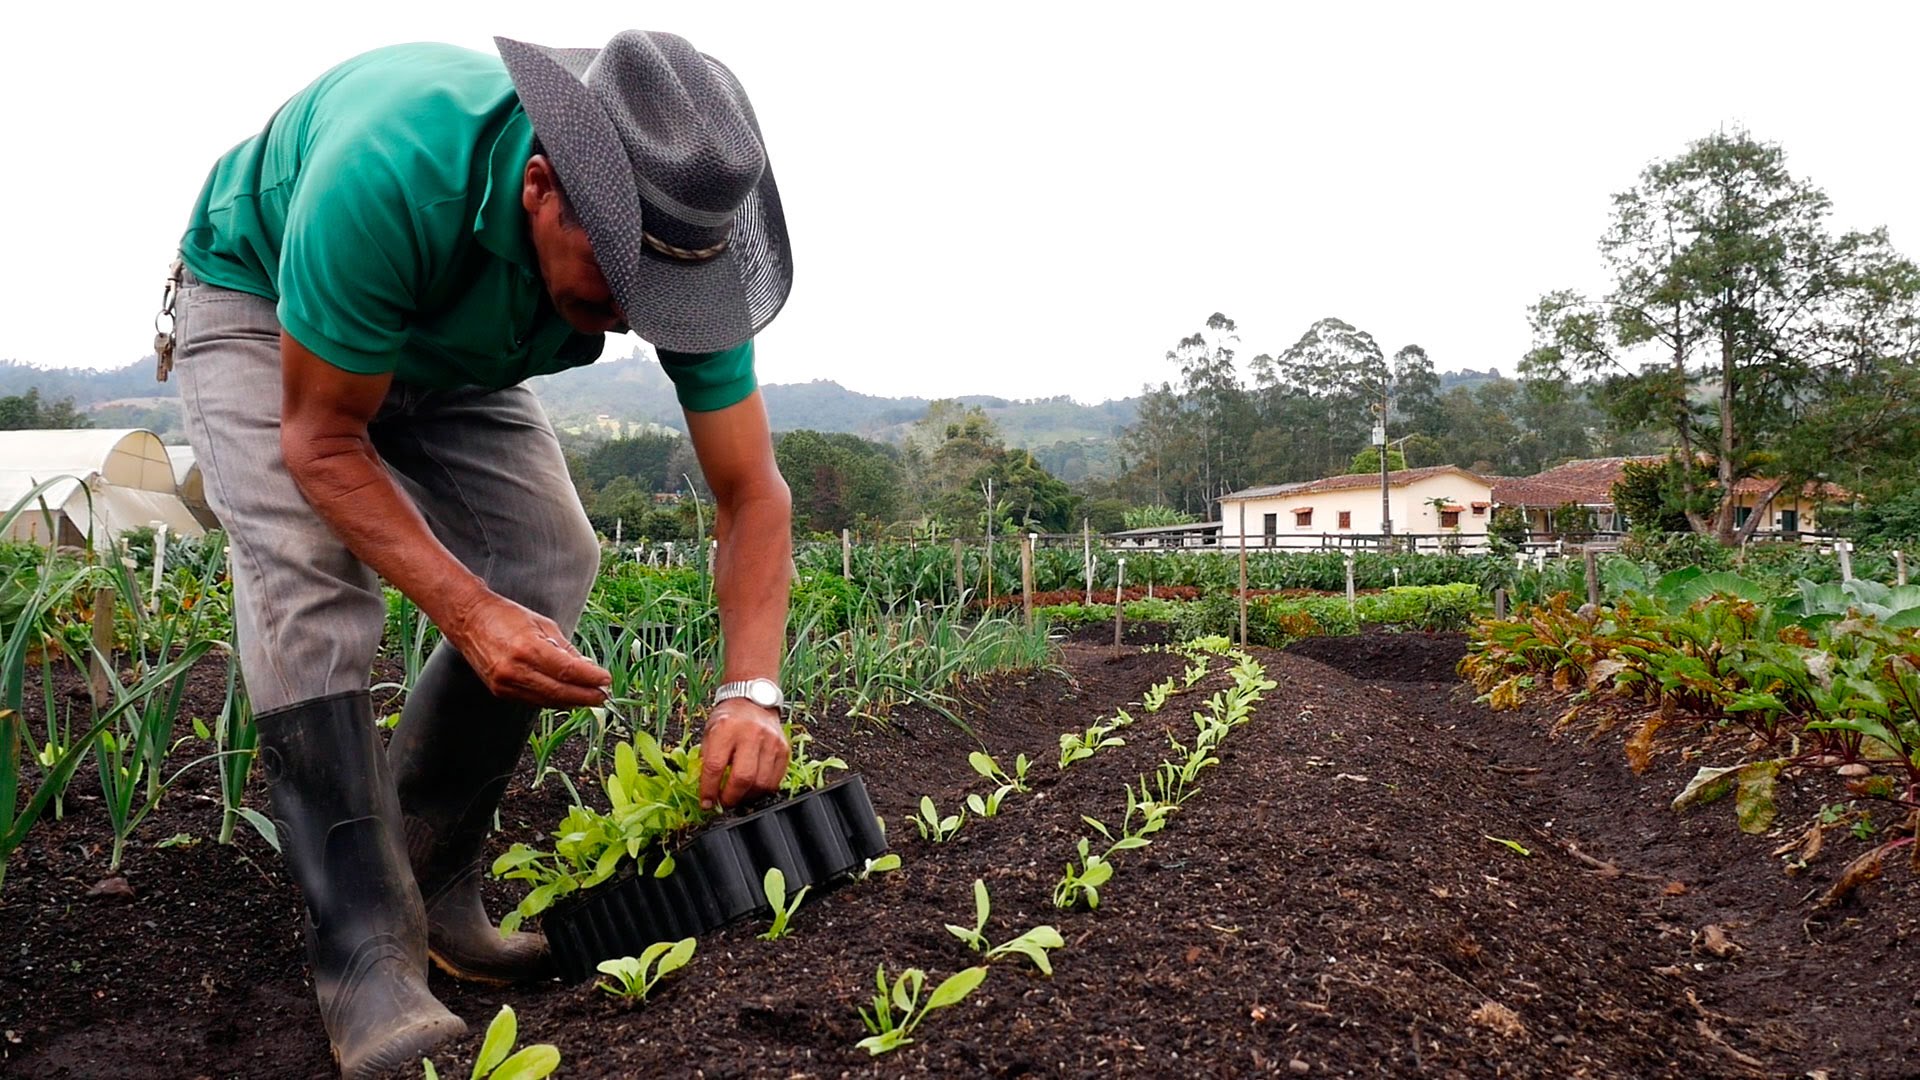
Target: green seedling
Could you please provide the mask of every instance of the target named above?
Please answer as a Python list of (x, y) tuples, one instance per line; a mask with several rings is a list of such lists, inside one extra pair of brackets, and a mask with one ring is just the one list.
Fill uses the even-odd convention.
[(790, 758), (788, 771), (781, 788), (784, 794), (796, 795), (825, 786), (830, 781), (829, 770), (847, 770), (848, 764), (838, 756), (819, 759), (808, 757), (805, 747), (812, 741), (810, 735), (803, 731), (792, 731), (790, 735)]
[(1204, 659), (1198, 659), (1195, 663), (1185, 668), (1182, 675), (1183, 683), (1182, 689), (1191, 688), (1207, 676), (1208, 672), (1208, 665)]
[(985, 951), (990, 944), (983, 933), (990, 915), (990, 901), (988, 891), (982, 879), (975, 879), (974, 890), (976, 913), (976, 922), (974, 928), (970, 929), (953, 924), (946, 924), (946, 929), (968, 945), (975, 952)]
[(1030, 790), (1026, 779), (1031, 762), (1023, 752), (1015, 758), (1015, 772), (1011, 775), (1007, 774), (992, 757), (980, 751), (975, 751), (969, 755), (969, 763), (976, 773), (1002, 786), (1024, 794)]
[(1141, 704), (1144, 711), (1149, 714), (1157, 713), (1175, 690), (1175, 683), (1171, 677), (1152, 687), (1143, 696)]
[(801, 904), (810, 887), (804, 887), (793, 896), (790, 904), (786, 902), (786, 885), (783, 873), (778, 867), (768, 869), (763, 881), (764, 893), (772, 910), (773, 920), (769, 929), (758, 937), (762, 940), (775, 941), (787, 936), (791, 917)]
[(1052, 949), (1064, 947), (1064, 941), (1053, 926), (1047, 925), (1036, 927), (1001, 945), (992, 946), (984, 933), (990, 914), (990, 897), (983, 880), (977, 878), (974, 884), (976, 922), (972, 928), (947, 923), (947, 930), (977, 952), (983, 952), (988, 962), (1012, 955), (1027, 956), (1043, 974), (1050, 976), (1052, 972), (1048, 951)]
[(857, 880), (866, 881), (874, 875), (898, 870), (902, 864), (900, 855), (894, 853), (890, 853), (876, 858), (867, 859), (862, 870), (858, 871), (856, 875)]
[(1531, 857), (1531, 851), (1515, 840), (1486, 835), (1486, 839), (1501, 845), (1524, 857)]
[(1004, 785), (984, 797), (977, 793), (968, 795), (966, 802), (968, 809), (977, 817), (996, 817), (1001, 805), (1006, 796), (1013, 791), (1013, 787)]
[(1097, 723), (1080, 733), (1065, 733), (1060, 738), (1059, 768), (1063, 770), (1073, 763), (1093, 756), (1098, 750), (1125, 745), (1124, 739), (1109, 734), (1113, 725)]
[(595, 985), (613, 996), (644, 1001), (662, 978), (687, 964), (695, 952), (696, 940), (689, 936), (677, 942), (659, 942), (647, 947), (638, 958), (629, 956), (604, 961), (597, 965), (598, 971), (611, 977), (615, 982), (600, 982)]
[(1052, 973), (1049, 950), (1065, 947), (1064, 939), (1052, 925), (1040, 925), (1013, 939), (987, 950), (986, 958), (991, 961), (1010, 955), (1023, 955), (1030, 959), (1043, 974), (1050, 977)]
[[(562, 1060), (559, 1051), (551, 1044), (534, 1044), (513, 1053), (513, 1045), (517, 1037), (517, 1021), (513, 1008), (504, 1005), (489, 1026), (478, 1057), (470, 1073), (470, 1080), (540, 1080), (552, 1074)], [(421, 1063), (425, 1080), (439, 1080), (439, 1074), (432, 1060), (423, 1058)]]
[(912, 819), (922, 838), (934, 843), (942, 843), (952, 838), (965, 822), (964, 814), (940, 816), (930, 796), (923, 796), (919, 806), (919, 814)]
[(1056, 887), (1053, 898), (1055, 906), (1062, 909), (1070, 909), (1083, 902), (1089, 910), (1097, 910), (1099, 903), (1098, 888), (1111, 878), (1113, 866), (1100, 855), (1091, 854), (1088, 840), (1083, 837), (1078, 844), (1078, 865), (1071, 861), (1067, 864), (1066, 873)]
[(985, 966), (967, 968), (947, 978), (921, 1002), (927, 973), (917, 968), (906, 969), (889, 988), (884, 968), (881, 964), (876, 973), (877, 993), (873, 999), (873, 1009), (860, 1008), (860, 1015), (871, 1035), (856, 1044), (874, 1057), (914, 1042), (912, 1034), (932, 1011), (958, 1003), (979, 987), (989, 971)]

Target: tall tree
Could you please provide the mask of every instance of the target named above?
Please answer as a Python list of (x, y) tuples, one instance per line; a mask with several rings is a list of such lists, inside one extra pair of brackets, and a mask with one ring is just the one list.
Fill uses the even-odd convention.
[(93, 426), (91, 418), (77, 409), (71, 397), (53, 401), (42, 400), (38, 388), (29, 388), (23, 394), (0, 397), (0, 430), (26, 430), (84, 428)]
[(775, 439), (775, 458), (791, 492), (795, 531), (836, 532), (863, 520), (887, 522), (895, 518), (902, 482), (897, 450), (850, 434), (800, 430), (783, 433)]
[[(1536, 343), (1522, 370), (1557, 376), (1579, 373), (1601, 380), (1601, 398), (1618, 424), (1655, 424), (1671, 435), (1678, 461), (1708, 464), (1708, 476), (1680, 468), (1684, 506), (1693, 529), (1732, 543), (1750, 536), (1779, 492), (1825, 473), (1848, 472), (1859, 448), (1793, 439), (1795, 427), (1853, 416), (1862, 373), (1910, 372), (1919, 357), (1911, 328), (1920, 275), (1891, 249), (1884, 231), (1835, 234), (1828, 227), (1830, 204), (1824, 192), (1789, 172), (1782, 149), (1739, 131), (1699, 139), (1679, 157), (1647, 167), (1635, 188), (1614, 197), (1613, 219), (1600, 247), (1615, 284), (1598, 302), (1567, 290), (1547, 294), (1531, 310)], [(1739, 481), (1756, 475), (1775, 481), (1744, 526), (1736, 525), (1734, 492)]]

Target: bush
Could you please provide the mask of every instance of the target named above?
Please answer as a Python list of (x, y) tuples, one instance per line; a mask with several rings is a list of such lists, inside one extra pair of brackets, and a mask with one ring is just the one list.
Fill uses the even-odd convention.
[(853, 584), (836, 574), (803, 571), (791, 585), (789, 626), (796, 628), (812, 620), (820, 634), (834, 634), (849, 627), (860, 596)]
[(1380, 626), (1385, 629), (1431, 632), (1463, 631), (1470, 626), (1479, 608), (1482, 594), (1477, 586), (1470, 583), (1440, 586), (1392, 588), (1381, 594), (1360, 598), (1360, 620), (1363, 624)]
[(1735, 553), (1711, 536), (1693, 532), (1663, 533), (1636, 530), (1623, 540), (1620, 551), (1626, 557), (1649, 564), (1662, 573), (1693, 566), (1709, 571), (1731, 569)]

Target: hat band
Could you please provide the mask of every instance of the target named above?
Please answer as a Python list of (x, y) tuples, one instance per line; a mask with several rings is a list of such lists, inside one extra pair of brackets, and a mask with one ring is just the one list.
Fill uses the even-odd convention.
[(684, 261), (707, 261), (720, 254), (728, 245), (728, 239), (723, 239), (718, 243), (705, 248), (695, 249), (682, 248), (668, 243), (648, 232), (642, 231), (643, 242), (649, 247), (667, 256)]

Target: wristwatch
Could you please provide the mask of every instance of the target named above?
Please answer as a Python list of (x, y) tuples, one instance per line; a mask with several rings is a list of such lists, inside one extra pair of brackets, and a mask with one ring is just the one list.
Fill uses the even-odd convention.
[(768, 678), (755, 678), (746, 680), (730, 682), (721, 685), (714, 694), (713, 705), (726, 700), (743, 697), (764, 708), (778, 710), (784, 703), (784, 697), (779, 684)]

